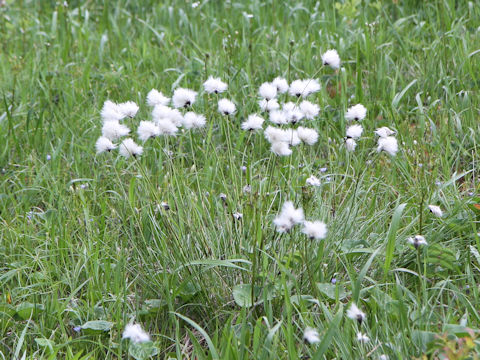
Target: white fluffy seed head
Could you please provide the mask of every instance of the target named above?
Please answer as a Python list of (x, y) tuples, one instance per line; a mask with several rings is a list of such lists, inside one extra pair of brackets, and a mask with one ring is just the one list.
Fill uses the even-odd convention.
[(159, 136), (160, 134), (160, 130), (157, 125), (153, 122), (149, 121), (141, 121), (137, 129), (137, 132), (138, 136), (141, 141), (145, 141), (153, 137)]
[(330, 50), (328, 50), (321, 56), (323, 65), (329, 66), (334, 69), (338, 69), (340, 66), (340, 58), (337, 51), (334, 49)]
[(152, 89), (147, 95), (147, 103), (148, 105), (153, 107), (158, 105), (162, 105), (165, 106), (169, 104), (170, 100), (171, 99), (167, 97), (162, 93), (155, 89)]
[(226, 91), (228, 87), (228, 85), (222, 81), (221, 80), (220, 78), (215, 78), (211, 75), (203, 84), (204, 88), (207, 93), (214, 93), (216, 94), (221, 93)]
[(103, 122), (107, 122), (114, 121), (118, 122), (119, 121), (126, 117), (126, 115), (122, 113), (119, 109), (118, 104), (115, 103), (109, 100), (105, 101), (101, 111), (101, 115)]
[(304, 114), (305, 118), (312, 120), (313, 119), (319, 114), (320, 108), (317, 104), (314, 104), (309, 101), (305, 100), (300, 103), (299, 110)]
[(121, 124), (117, 121), (108, 121), (103, 124), (102, 129), (102, 136), (107, 138), (112, 141), (114, 141), (120, 138), (129, 134), (130, 133), (130, 129), (126, 126), (122, 124)]
[(259, 105), (262, 111), (267, 112), (269, 112), (277, 110), (281, 107), (276, 99), (267, 100), (265, 99), (261, 99), (260, 101), (259, 99)]
[(416, 249), (421, 246), (428, 245), (428, 244), (424, 236), (420, 235), (416, 235), (413, 237), (411, 237), (407, 239), (408, 242), (413, 245)]
[(97, 154), (113, 150), (117, 147), (115, 144), (113, 144), (111, 140), (106, 137), (102, 136), (100, 137), (99, 137), (95, 145)]
[(137, 343), (141, 343), (150, 341), (150, 337), (148, 333), (143, 330), (139, 324), (128, 324), (125, 328), (123, 332), (122, 337), (124, 339), (130, 339), (132, 342)]
[(357, 145), (356, 141), (355, 140), (351, 138), (347, 138), (345, 141), (345, 146), (347, 150), (347, 151), (352, 152), (354, 151)]
[(310, 344), (319, 343), (320, 341), (320, 339), (319, 334), (317, 330), (309, 327), (307, 327), (304, 332), (303, 339)]
[(187, 112), (183, 117), (183, 121), (182, 123), (184, 128), (186, 129), (199, 128), (203, 127), (206, 123), (206, 121), (205, 116), (201, 115), (202, 114), (197, 114), (193, 112)]
[(320, 178), (319, 180), (315, 175), (311, 175), (310, 177), (306, 179), (306, 185), (314, 186), (317, 187), (321, 186)]
[(363, 120), (366, 116), (367, 110), (362, 104), (357, 104), (347, 109), (347, 113), (345, 114), (345, 118), (350, 121), (352, 120), (359, 121)]
[(137, 113), (139, 109), (138, 105), (134, 102), (132, 101), (128, 101), (123, 103), (118, 104), (118, 111), (124, 115), (126, 117), (134, 118)]
[(251, 114), (253, 115), (249, 115), (247, 120), (246, 121), (242, 123), (241, 128), (244, 130), (253, 131), (262, 129), (262, 126), (264, 122), (264, 119), (256, 114)]
[(366, 343), (370, 341), (369, 337), (366, 335), (360, 332), (358, 332), (357, 335), (357, 341), (361, 343)]
[(313, 145), (317, 142), (318, 138), (318, 134), (316, 130), (315, 129), (305, 128), (301, 126), (297, 128), (297, 133), (300, 140), (309, 145)]
[(428, 205), (429, 210), (436, 216), (438, 217), (442, 217), (443, 216), (443, 212), (439, 206), (433, 205)]
[(160, 131), (160, 135), (171, 136), (175, 136), (178, 130), (178, 128), (174, 122), (173, 123), (171, 119), (158, 119), (158, 121), (156, 121), (156, 125), (157, 125)]
[(273, 85), (277, 88), (277, 92), (280, 93), (284, 93), (288, 91), (289, 87), (288, 83), (285, 78), (280, 77), (276, 77), (272, 82)]
[(305, 97), (309, 96), (309, 95), (319, 91), (321, 87), (320, 86), (319, 82), (315, 79), (307, 79), (305, 80), (296, 80), (292, 82), (289, 88), (289, 93), (291, 96), (295, 96), (300, 97), (300, 96)]
[(192, 90), (183, 88), (177, 88), (175, 90), (172, 98), (173, 104), (175, 108), (187, 108), (191, 106), (195, 103), (197, 94), (198, 93)]
[(153, 108), (152, 115), (153, 121), (157, 123), (159, 121), (166, 119), (170, 120), (174, 125), (178, 127), (182, 125), (183, 121), (183, 116), (181, 112), (177, 109), (173, 109), (167, 106), (163, 105), (158, 105)]
[(274, 219), (274, 223), (276, 227), (278, 232), (286, 232), (290, 231), (293, 226), (297, 224), (302, 223), (304, 219), (304, 213), (302, 208), (295, 209), (292, 201), (288, 201), (283, 204), (281, 211), (278, 216)]
[(325, 238), (327, 234), (327, 228), (326, 224), (320, 221), (304, 221), (303, 226), (302, 232), (306, 235), (311, 239), (320, 240)]
[(259, 91), (260, 96), (264, 99), (268, 101), (274, 99), (277, 95), (277, 87), (271, 83), (265, 82), (260, 86)]
[(227, 99), (220, 99), (218, 102), (218, 111), (222, 114), (228, 116), (234, 114), (236, 110), (236, 108), (235, 104), (231, 101)]
[(277, 155), (280, 156), (288, 156), (292, 154), (292, 150), (290, 148), (288, 143), (281, 141), (276, 141), (278, 142), (273, 142), (271, 146), (271, 151)]
[(126, 158), (128, 158), (131, 156), (135, 157), (140, 156), (143, 152), (143, 147), (136, 144), (131, 138), (126, 138), (128, 139), (123, 140), (121, 144), (119, 146), (119, 151), (120, 155)]
[(395, 134), (395, 131), (392, 130), (387, 127), (380, 127), (382, 128), (378, 128), (375, 130), (375, 134), (380, 137), (385, 138), (389, 136), (391, 136)]
[(274, 110), (269, 113), (269, 120), (273, 123), (279, 125), (286, 124), (288, 123), (287, 118), (284, 112), (285, 111), (278, 110)]
[(359, 309), (355, 303), (352, 303), (350, 307), (347, 311), (347, 317), (353, 320), (355, 320), (359, 322), (361, 324), (366, 318), (366, 314)]
[(292, 146), (296, 146), (300, 144), (301, 142), (301, 140), (298, 134), (298, 130), (297, 129), (293, 129), (289, 128), (291, 129), (282, 129), (285, 135), (286, 142)]
[(354, 124), (354, 125), (349, 126), (346, 131), (346, 134), (347, 138), (357, 139), (360, 138), (363, 132), (363, 128), (362, 126), (358, 124)]
[(395, 137), (391, 136), (387, 136), (389, 137), (381, 137), (378, 139), (378, 143), (377, 152), (385, 151), (386, 152), (391, 156), (395, 156), (398, 151), (398, 143)]

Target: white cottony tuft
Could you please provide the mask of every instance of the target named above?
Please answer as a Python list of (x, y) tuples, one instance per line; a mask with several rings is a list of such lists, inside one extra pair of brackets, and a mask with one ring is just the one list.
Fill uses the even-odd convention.
[(153, 122), (149, 121), (141, 121), (138, 127), (137, 132), (138, 136), (141, 141), (145, 141), (149, 139), (150, 138), (155, 137), (160, 135), (160, 130), (157, 125)]
[(132, 342), (137, 343), (141, 343), (150, 341), (150, 337), (148, 333), (143, 330), (140, 325), (141, 324), (128, 324), (125, 328), (123, 333), (122, 336), (123, 339), (130, 339)]
[(292, 154), (292, 150), (290, 148), (288, 142), (278, 141), (276, 142), (272, 142), (271, 149), (271, 151), (277, 155), (282, 156), (288, 156)]
[(251, 114), (253, 115), (249, 115), (247, 120), (246, 121), (242, 123), (241, 128), (244, 130), (249, 130), (249, 131), (262, 129), (262, 124), (263, 126), (264, 119), (256, 114)]
[(306, 181), (306, 185), (315, 186), (317, 187), (322, 185), (321, 184), (320, 179), (319, 179), (313, 175), (311, 175)]
[(277, 87), (271, 83), (265, 82), (260, 86), (259, 91), (260, 96), (264, 99), (268, 101), (274, 99), (277, 95)]
[(383, 127), (376, 129), (375, 132), (376, 135), (382, 138), (387, 138), (385, 137), (391, 136), (395, 134), (395, 131), (392, 130), (387, 127)]
[(304, 118), (305, 117), (304, 113), (300, 110), (298, 106), (291, 102), (290, 102), (283, 104), (283, 111), (287, 119), (287, 122), (290, 123), (294, 124), (298, 122)]
[(121, 144), (119, 146), (119, 153), (126, 158), (128, 158), (131, 156), (135, 157), (140, 156), (143, 152), (143, 147), (136, 144), (131, 138), (126, 138), (128, 139), (123, 140)]
[(349, 126), (346, 131), (346, 134), (347, 138), (357, 139), (361, 137), (363, 131), (363, 127), (362, 126), (358, 124), (354, 124), (354, 125)]
[(128, 101), (123, 103), (118, 104), (118, 111), (127, 117), (134, 118), (137, 113), (139, 109), (138, 105), (134, 102), (132, 101)]
[(231, 115), (235, 113), (236, 109), (236, 108), (235, 104), (231, 101), (227, 99), (222, 99), (218, 101), (218, 110), (221, 114), (226, 115)]
[(111, 140), (106, 137), (103, 136), (99, 138), (98, 139), (95, 145), (97, 154), (99, 154), (108, 151), (114, 150), (117, 146), (114, 144), (113, 144)]
[(286, 141), (286, 142), (292, 146), (296, 146), (300, 144), (301, 142), (301, 140), (299, 136), (298, 135), (298, 131), (295, 129), (287, 129), (283, 130)]
[(347, 114), (346, 112), (345, 118), (348, 120), (354, 120), (359, 121), (363, 120), (366, 116), (367, 110), (362, 104), (357, 104), (347, 109)]
[(389, 358), (387, 355), (383, 354), (379, 356), (379, 360), (388, 360)]
[(119, 111), (118, 104), (117, 104), (109, 100), (108, 100), (106, 101), (105, 101), (101, 111), (101, 116), (104, 122), (115, 121), (117, 122), (123, 119), (126, 115)]
[(289, 87), (288, 83), (286, 80), (286, 79), (280, 77), (276, 77), (272, 82), (273, 85), (276, 86), (278, 94), (279, 93), (284, 93), (288, 91)]
[(198, 128), (199, 128), (203, 127), (206, 123), (206, 121), (205, 116), (192, 112), (188, 112), (184, 115), (182, 124), (185, 129)]
[(305, 118), (312, 120), (313, 119), (319, 114), (320, 109), (318, 105), (305, 100), (300, 103), (299, 110), (304, 114)]
[(391, 136), (387, 136), (389, 137), (381, 137), (378, 139), (378, 143), (377, 152), (385, 151), (386, 152), (391, 156), (395, 156), (398, 151), (398, 143), (395, 137)]
[(338, 69), (340, 66), (340, 58), (337, 51), (333, 49), (334, 50), (328, 50), (321, 56), (323, 64), (324, 65), (332, 67), (334, 69)]
[(288, 123), (287, 118), (284, 112), (280, 110), (274, 110), (269, 113), (269, 119), (271, 122), (279, 125), (286, 124)]
[(354, 151), (357, 145), (356, 141), (355, 140), (351, 138), (347, 138), (345, 141), (345, 144), (347, 151), (352, 152)]
[(291, 96), (295, 96), (299, 97), (301, 96), (306, 97), (313, 93), (314, 93), (320, 90), (320, 85), (317, 80), (313, 79), (309, 79), (305, 80), (296, 80), (292, 82), (289, 88), (289, 93)]
[(228, 87), (228, 85), (222, 81), (221, 80), (220, 78), (215, 78), (211, 76), (203, 83), (204, 88), (207, 93), (214, 93), (216, 94), (221, 93), (226, 91)]
[(326, 224), (320, 221), (315, 221), (311, 222), (306, 220), (303, 224), (302, 234), (303, 233), (306, 235), (311, 239), (320, 240), (325, 238), (327, 233), (327, 228)]
[(107, 138), (112, 141), (116, 140), (120, 138), (129, 134), (130, 133), (130, 129), (126, 126), (122, 124), (121, 124), (117, 121), (106, 121), (102, 127), (102, 136)]
[(280, 214), (274, 219), (274, 223), (276, 227), (278, 232), (286, 232), (290, 231), (293, 226), (297, 224), (302, 223), (304, 219), (304, 214), (302, 208), (295, 209), (293, 202), (288, 201), (283, 204)]
[(352, 303), (350, 307), (347, 311), (347, 317), (353, 320), (355, 320), (359, 322), (361, 324), (366, 318), (366, 314), (361, 311), (356, 305), (355, 303)]
[(153, 107), (158, 105), (162, 105), (165, 106), (169, 104), (170, 100), (171, 99), (163, 95), (163, 93), (155, 89), (152, 89), (147, 95), (147, 103), (148, 105)]
[(259, 102), (259, 105), (262, 111), (267, 112), (269, 112), (277, 110), (281, 107), (276, 99), (267, 100), (265, 99), (261, 99)]
[(424, 245), (428, 245), (427, 241), (425, 240), (424, 236), (420, 235), (416, 235), (413, 237), (411, 237), (407, 239), (409, 243), (413, 245), (416, 249), (420, 246)]
[(370, 341), (369, 337), (366, 335), (360, 332), (358, 332), (357, 335), (357, 341), (362, 343), (366, 343)]
[(319, 343), (320, 341), (320, 339), (319, 334), (317, 330), (309, 327), (307, 327), (304, 332), (303, 339), (310, 344)]
[(438, 217), (442, 217), (443, 216), (443, 212), (439, 206), (433, 205), (428, 205), (429, 210), (436, 216)]
[(173, 120), (167, 119), (159, 119), (156, 123), (160, 131), (160, 135), (173, 136), (175, 136), (178, 130), (178, 128), (174, 122), (171, 121)]
[(318, 138), (318, 134), (316, 130), (309, 128), (305, 128), (300, 126), (297, 130), (297, 134), (300, 140), (309, 145), (313, 145), (317, 142)]
[(174, 125), (178, 127), (182, 125), (183, 121), (183, 116), (179, 110), (177, 109), (173, 109), (167, 106), (163, 105), (158, 105), (156, 106), (155, 106), (152, 112), (152, 116), (153, 120), (157, 123), (159, 121), (166, 119), (170, 120)]
[(195, 103), (197, 94), (198, 93), (194, 91), (189, 89), (181, 88), (177, 88), (174, 92), (172, 99), (174, 107), (177, 108), (187, 108), (191, 106)]

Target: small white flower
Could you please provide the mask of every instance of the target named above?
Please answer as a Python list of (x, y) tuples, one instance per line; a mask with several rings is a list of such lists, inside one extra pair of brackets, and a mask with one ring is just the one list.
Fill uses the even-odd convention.
[(270, 83), (266, 82), (261, 85), (259, 89), (259, 93), (261, 97), (268, 101), (274, 99), (277, 95), (277, 87)]
[(204, 88), (207, 93), (214, 93), (216, 94), (221, 93), (227, 90), (228, 86), (227, 84), (223, 82), (220, 78), (215, 78), (211, 76), (203, 83)]
[(238, 212), (234, 213), (231, 215), (233, 216), (235, 220), (239, 220), (243, 218), (243, 214)]
[(315, 186), (317, 187), (322, 185), (321, 184), (320, 179), (319, 179), (313, 175), (311, 175), (306, 181), (306, 185)]
[(346, 134), (347, 138), (357, 139), (361, 137), (363, 131), (363, 127), (362, 126), (358, 124), (354, 124), (354, 125), (349, 126), (346, 131)]
[(395, 134), (395, 132), (387, 127), (382, 127), (377, 129), (376, 128), (375, 133), (376, 135), (382, 138), (387, 138), (385, 137), (391, 136)]
[(141, 121), (138, 127), (137, 131), (139, 138), (141, 141), (145, 141), (149, 139), (150, 138), (160, 135), (160, 130), (156, 124), (150, 121)]
[(271, 149), (271, 151), (277, 155), (282, 156), (288, 156), (292, 154), (292, 150), (290, 148), (288, 143), (282, 141), (278, 141), (276, 142), (272, 142)]
[(300, 103), (299, 110), (304, 114), (305, 118), (312, 120), (313, 119), (319, 114), (320, 109), (318, 105), (305, 100)]
[(327, 233), (327, 228), (326, 224), (320, 221), (315, 221), (311, 222), (306, 220), (303, 224), (302, 234), (303, 233), (306, 235), (311, 239), (320, 240), (325, 238)]
[(131, 101), (126, 101), (128, 102), (120, 103), (118, 105), (118, 111), (123, 114), (127, 117), (134, 118), (137, 113), (139, 109), (138, 105), (135, 102)]
[(416, 249), (420, 246), (424, 245), (428, 245), (427, 241), (425, 239), (422, 235), (416, 235), (413, 237), (411, 237), (407, 239), (408, 242), (413, 245)]
[(175, 123), (171, 122), (173, 121), (169, 119), (159, 119), (159, 120), (155, 122), (160, 131), (160, 135), (173, 136), (177, 134), (178, 128)]
[(323, 64), (324, 65), (329, 66), (334, 69), (338, 69), (340, 66), (340, 58), (337, 51), (333, 49), (334, 50), (328, 50), (321, 56)]
[(297, 130), (298, 138), (299, 136), (300, 140), (309, 145), (313, 145), (317, 142), (318, 138), (318, 134), (316, 130), (308, 128), (305, 128), (300, 126)]
[(369, 337), (367, 335), (363, 334), (360, 332), (358, 332), (357, 335), (357, 341), (362, 343), (366, 343), (370, 341)]
[(196, 1), (198, 2), (193, 2), (191, 6), (193, 7), (191, 8), (195, 8), (199, 6), (200, 4), (200, 2)]
[(307, 327), (304, 332), (303, 339), (306, 341), (310, 344), (319, 343), (320, 341), (320, 339), (319, 334), (317, 330), (309, 327)]
[(123, 339), (130, 339), (132, 342), (137, 343), (141, 343), (150, 341), (150, 337), (149, 334), (142, 329), (140, 324), (128, 324), (125, 328), (123, 333), (122, 336)]
[(352, 152), (354, 151), (357, 145), (356, 141), (355, 140), (351, 138), (347, 138), (345, 141), (345, 144), (347, 151)]
[(163, 93), (155, 89), (152, 89), (147, 95), (147, 103), (148, 105), (153, 107), (159, 105), (167, 106), (171, 99), (163, 95)]
[(178, 88), (174, 91), (172, 99), (175, 108), (187, 108), (191, 106), (195, 103), (197, 94), (198, 93), (194, 91), (189, 89), (182, 88)]
[(443, 212), (439, 206), (433, 205), (428, 205), (429, 210), (436, 216), (438, 217), (442, 217), (443, 216)]
[(179, 110), (177, 109), (173, 109), (167, 106), (163, 105), (156, 105), (153, 110), (152, 113), (152, 117), (154, 121), (156, 123), (162, 120), (167, 119), (171, 121), (174, 125), (178, 127), (182, 124), (183, 120), (183, 116)]
[(187, 112), (183, 117), (183, 121), (182, 123), (184, 128), (187, 129), (195, 128), (199, 128), (203, 127), (206, 123), (206, 121), (205, 116), (191, 112)]
[(107, 137), (101, 136), (103, 137), (98, 138), (98, 139), (95, 145), (97, 154), (99, 154), (108, 151), (108, 152), (115, 149), (116, 147), (116, 145), (111, 142)]
[(236, 108), (235, 104), (231, 101), (227, 99), (222, 99), (218, 101), (218, 110), (221, 114), (226, 115), (231, 115), (235, 113), (236, 109)]
[(115, 121), (117, 122), (123, 119), (126, 115), (119, 111), (118, 104), (117, 104), (109, 100), (108, 100), (106, 101), (105, 101), (101, 111), (101, 116), (104, 122)]
[(265, 99), (261, 99), (259, 102), (259, 105), (262, 111), (267, 112), (269, 112), (277, 110), (281, 107), (276, 99), (267, 100)]
[(367, 110), (362, 104), (357, 104), (347, 109), (347, 113), (345, 114), (345, 118), (348, 120), (354, 120), (359, 121), (363, 120), (366, 116)]
[(276, 77), (272, 82), (273, 85), (276, 86), (278, 94), (279, 93), (284, 93), (288, 91), (289, 87), (288, 83), (285, 79), (280, 77)]
[(242, 123), (241, 128), (244, 130), (249, 130), (249, 131), (262, 129), (262, 124), (263, 126), (264, 119), (256, 114), (251, 114), (253, 115), (249, 115), (247, 120), (246, 121)]
[(136, 144), (131, 138), (126, 138), (128, 139), (123, 140), (119, 147), (119, 153), (126, 158), (128, 158), (131, 156), (135, 156), (133, 157), (140, 156), (143, 152), (143, 147)]
[(130, 133), (130, 129), (126, 126), (122, 124), (121, 124), (117, 121), (106, 121), (102, 127), (102, 136), (107, 138), (112, 141), (116, 140), (120, 138), (129, 134)]
[(278, 232), (286, 232), (290, 231), (293, 226), (299, 223), (302, 223), (304, 219), (304, 214), (302, 208), (295, 209), (293, 202), (288, 201), (283, 204), (280, 214), (274, 219), (274, 223), (276, 227)]
[(366, 314), (361, 311), (356, 305), (355, 303), (352, 303), (350, 307), (347, 311), (347, 317), (353, 320), (355, 320), (359, 322), (361, 324), (366, 318)]
[(391, 156), (395, 156), (398, 151), (398, 143), (395, 137), (391, 136), (387, 136), (389, 137), (381, 137), (378, 139), (378, 143), (377, 152), (385, 151), (386, 152)]
[(288, 122), (284, 112), (279, 110), (274, 110), (269, 113), (269, 120), (273, 123), (280, 125), (283, 124), (287, 124)]

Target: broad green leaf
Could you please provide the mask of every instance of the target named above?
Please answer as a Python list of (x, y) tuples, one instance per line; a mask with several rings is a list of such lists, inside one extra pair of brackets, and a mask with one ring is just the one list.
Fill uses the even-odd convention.
[(114, 324), (114, 323), (108, 321), (102, 320), (97, 320), (93, 321), (89, 321), (84, 324), (79, 328), (84, 329), (86, 333), (93, 334), (98, 333), (107, 332), (111, 330)]
[(135, 359), (138, 360), (144, 360), (152, 357), (158, 354), (158, 349), (154, 344), (153, 342), (149, 341), (148, 342), (138, 343), (130, 343), (129, 348), (129, 355)]
[(329, 298), (333, 300), (337, 299), (336, 298), (336, 294), (337, 290), (338, 287), (338, 298), (339, 300), (343, 300), (347, 295), (344, 286), (338, 284), (324, 283), (317, 283), (317, 287), (320, 292)]

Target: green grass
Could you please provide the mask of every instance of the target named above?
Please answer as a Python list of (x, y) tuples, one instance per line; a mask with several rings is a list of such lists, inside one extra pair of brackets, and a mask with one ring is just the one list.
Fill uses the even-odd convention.
[[(134, 346), (121, 338), (125, 324), (135, 319), (151, 334), (159, 358), (224, 359), (378, 359), (382, 353), (393, 359), (406, 359), (442, 351), (442, 341), (451, 345), (463, 337), (476, 337), (480, 331), (479, 298), (480, 263), (479, 210), (479, 168), (480, 9), (475, 2), (444, 0), (424, 1), (344, 1), (337, 10), (333, 1), (204, 1), (196, 8), (184, 1), (70, 1), (67, 7), (53, 1), (8, 1), (0, 10), (0, 308), (0, 359), (127, 359)], [(141, 112), (127, 123), (135, 133), (137, 121), (151, 118), (145, 102), (146, 93), (153, 87), (169, 95), (177, 85), (198, 90), (209, 74), (221, 77), (230, 86), (226, 96), (237, 104), (238, 113), (229, 120), (216, 113), (216, 97), (200, 93), (194, 111), (207, 115), (206, 129), (148, 141), (139, 160), (120, 159), (116, 153), (95, 155), (94, 144), (101, 131), (100, 110), (105, 100), (138, 102)], [(306, 123), (320, 132), (317, 145), (295, 147), (291, 157), (275, 157), (262, 133), (250, 135), (240, 129), (241, 120), (258, 110), (257, 87), (279, 75), (290, 79), (318, 77), (323, 89), (309, 100), (321, 105), (320, 117)], [(311, 242), (297, 228), (289, 234), (277, 234), (272, 221), (286, 199), (304, 208), (306, 218), (326, 221), (329, 230), (326, 240)], [(368, 108), (364, 134), (354, 154), (343, 147), (346, 108), (360, 102)], [(373, 131), (382, 125), (397, 129), (400, 149), (396, 157), (376, 153)], [(344, 315), (353, 300), (368, 316), (360, 330), (372, 339), (365, 346), (355, 341), (359, 326)], [(338, 49), (345, 72), (322, 67), (320, 55), (329, 48)], [(98, 319), (110, 322), (111, 329), (99, 334), (73, 328)], [(305, 327), (317, 327), (322, 343), (305, 345), (302, 338)], [(405, 239), (421, 232), (430, 244), (417, 253)], [(446, 214), (438, 219), (428, 212), (428, 204), (440, 205)], [(305, 179), (314, 174), (323, 181), (320, 187), (305, 186)], [(163, 200), (169, 204), (170, 211), (156, 209)], [(243, 212), (243, 220), (235, 222), (232, 213)], [(437, 340), (446, 333), (450, 340)]]

